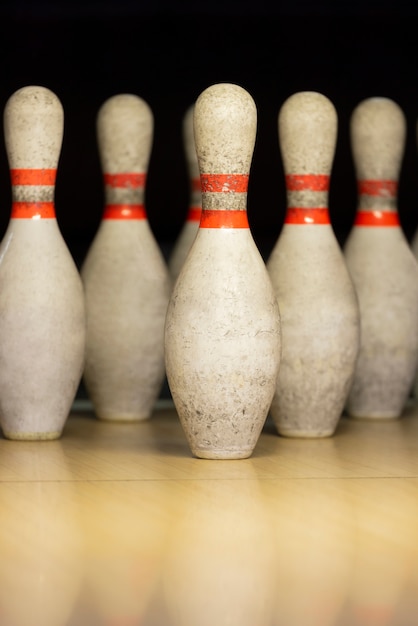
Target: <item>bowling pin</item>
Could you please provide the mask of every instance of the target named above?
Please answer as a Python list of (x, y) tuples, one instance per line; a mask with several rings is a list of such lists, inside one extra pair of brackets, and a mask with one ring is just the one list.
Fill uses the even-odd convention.
[[(411, 239), (410, 246), (412, 251), (418, 262), (418, 229), (417, 227)], [(418, 372), (417, 372), (413, 383), (412, 392), (413, 397), (417, 400), (418, 398)], [(416, 138), (418, 143), (418, 122), (416, 128)]]
[(283, 343), (282, 361), (276, 390), (271, 407), (271, 416), (280, 435), (291, 437), (325, 437), (333, 435), (340, 419), (351, 384), (359, 346), (359, 310), (355, 290), (330, 221), (328, 203), (329, 185), (336, 144), (338, 119), (334, 106), (326, 96), (315, 92), (298, 92), (289, 97), (280, 108), (278, 119), (279, 141), (284, 169), (287, 198), (287, 207), (283, 227), (267, 261), (267, 268), (280, 305)]
[(4, 111), (4, 134), (12, 187), (12, 204), (10, 220), (0, 247), (0, 421), (5, 438), (13, 439), (41, 440), (58, 438), (61, 434), (78, 388), (83, 369), (85, 342), (85, 311), (82, 284), (78, 270), (61, 234), (56, 218), (54, 199), (57, 168), (62, 144), (64, 118), (62, 105), (56, 95), (48, 89), (40, 86), (26, 86), (14, 92), (7, 102)]
[(396, 418), (400, 416), (410, 393), (417, 367), (418, 353), (418, 265), (400, 225), (397, 207), (397, 185), (405, 147), (406, 125), (404, 114), (398, 104), (387, 98), (373, 97), (363, 101), (354, 109), (350, 124), (352, 150), (358, 189), (358, 202), (355, 221), (344, 246), (344, 254), (358, 294), (361, 317), (361, 346), (353, 384), (347, 403), (347, 411), (350, 416), (361, 418)]
[(265, 265), (250, 231), (247, 213), (247, 194), (249, 174), (256, 136), (257, 114), (255, 104), (249, 93), (238, 85), (221, 83), (209, 87), (201, 93), (195, 104), (194, 119), (194, 133), (202, 187), (202, 214), (197, 235), (173, 289), (167, 312), (165, 335), (165, 350), (167, 379), (179, 417), (192, 452), (197, 457), (211, 459), (234, 459), (250, 457), (264, 424), (274, 392), (280, 363), (281, 342), (279, 309)]
[(153, 116), (149, 105), (141, 98), (132, 94), (118, 94), (105, 101), (97, 114), (97, 138), (104, 180), (105, 206), (98, 229), (81, 268), (85, 292), (87, 315), (87, 338), (84, 382), (98, 418), (105, 420), (137, 421), (147, 419), (151, 414), (161, 389), (165, 377), (164, 354), (164, 322), (171, 285), (166, 263), (149, 225), (144, 202), (146, 179), (153, 137)]
[(200, 175), (194, 139), (193, 122), (193, 114), (194, 108), (192, 105), (186, 112), (183, 121), (183, 140), (188, 169), (190, 190), (189, 193), (189, 205), (186, 220), (174, 245), (169, 261), (169, 268), (173, 284), (177, 278), (183, 264), (198, 231), (201, 214), (201, 196)]

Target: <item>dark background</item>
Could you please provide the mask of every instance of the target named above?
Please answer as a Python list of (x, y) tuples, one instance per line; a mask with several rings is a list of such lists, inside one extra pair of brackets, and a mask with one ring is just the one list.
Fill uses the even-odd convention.
[[(330, 213), (336, 236), (343, 242), (352, 223), (356, 206), (356, 189), (349, 143), (349, 118), (354, 107), (365, 97), (386, 95), (401, 105), (407, 120), (408, 135), (399, 188), (399, 213), (406, 235), (410, 239), (418, 223), (418, 163), (416, 135), (418, 112), (418, 10), (414, 3), (365, 1), (361, 2), (305, 2), (298, 0), (282, 2), (246, 1), (185, 2), (114, 0), (8, 1), (0, 7), (0, 108), (15, 90), (30, 83), (50, 87), (61, 100), (65, 113), (65, 130), (55, 195), (58, 224), (79, 266), (97, 229), (103, 206), (102, 180), (96, 141), (95, 119), (102, 101), (117, 93), (130, 92), (142, 96), (153, 109), (155, 128), (146, 195), (147, 211), (152, 230), (167, 257), (178, 234), (187, 211), (188, 183), (180, 129), (185, 110), (208, 85), (218, 82), (235, 82), (248, 90), (258, 105), (258, 132), (249, 185), (248, 212), (253, 235), (262, 253), (266, 258), (279, 233), (285, 210), (285, 192), (277, 134), (277, 114), (286, 97), (299, 90), (319, 90), (333, 101), (339, 115), (339, 134), (331, 180)], [(8, 167), (2, 128), (0, 132), (0, 235), (4, 232), (9, 218), (11, 197)]]

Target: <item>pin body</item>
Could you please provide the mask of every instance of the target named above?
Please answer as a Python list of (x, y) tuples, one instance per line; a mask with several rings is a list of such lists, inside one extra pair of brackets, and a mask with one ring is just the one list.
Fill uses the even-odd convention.
[(409, 395), (417, 366), (418, 350), (418, 265), (401, 228), (397, 210), (397, 185), (405, 144), (406, 124), (403, 112), (395, 102), (386, 98), (370, 98), (358, 104), (351, 117), (351, 142), (358, 186), (358, 204), (355, 221), (346, 241), (344, 249), (345, 257), (358, 294), (361, 316), (361, 347), (352, 389), (346, 405), (349, 416), (361, 418), (395, 418), (400, 416)]
[(248, 179), (256, 133), (256, 108), (251, 96), (238, 85), (216, 84), (202, 92), (195, 104), (194, 125), (196, 147), (202, 184), (202, 215), (197, 235), (173, 289), (166, 317), (165, 348), (167, 377), (177, 411), (192, 452), (197, 457), (212, 459), (234, 459), (250, 457), (264, 424), (275, 388), (280, 362), (281, 345), (279, 309), (264, 263), (249, 230), (246, 208)]
[[(415, 258), (418, 263), (418, 229), (417, 229), (414, 234), (410, 243), (410, 246)], [(411, 391), (414, 398), (418, 400), (418, 368), (413, 382), (413, 383)]]
[(63, 112), (61, 104), (55, 94), (43, 87), (29, 86), (16, 91), (9, 99), (4, 110), (5, 141), (11, 176), (13, 201), (10, 221), (0, 247), (0, 420), (4, 435), (11, 439), (56, 439), (61, 435), (80, 381), (83, 367), (85, 343), (85, 311), (82, 284), (77, 268), (60, 232), (55, 215), (54, 198), (56, 172), (63, 137)]
[(189, 195), (189, 205), (185, 222), (176, 241), (169, 259), (169, 268), (173, 284), (177, 278), (198, 231), (202, 207), (199, 165), (198, 164), (194, 139), (193, 120), (194, 107), (192, 105), (186, 112), (183, 122), (183, 139), (188, 169), (190, 190)]
[(359, 312), (356, 294), (340, 248), (331, 226), (328, 209), (329, 180), (335, 149), (337, 130), (337, 116), (333, 105), (324, 95), (314, 92), (299, 92), (288, 98), (280, 110), (278, 120), (279, 140), (286, 179), (287, 197), (287, 209), (284, 224), (266, 265), (279, 302), (282, 323), (283, 353), (276, 391), (271, 408), (271, 415), (279, 434), (290, 437), (324, 437), (333, 435), (340, 419), (352, 380), (359, 347)]
[(152, 232), (146, 214), (144, 199), (146, 177), (153, 137), (153, 116), (148, 104), (134, 94), (119, 94), (108, 99), (99, 110), (97, 121), (98, 143), (105, 184), (105, 207), (98, 230), (85, 258), (81, 271), (85, 292), (87, 315), (87, 338), (84, 380), (98, 419), (134, 421), (147, 419), (151, 414), (164, 381), (164, 322), (171, 285), (165, 261)]
[(418, 229), (417, 229), (414, 234), (411, 241), (411, 248), (416, 259), (418, 259)]

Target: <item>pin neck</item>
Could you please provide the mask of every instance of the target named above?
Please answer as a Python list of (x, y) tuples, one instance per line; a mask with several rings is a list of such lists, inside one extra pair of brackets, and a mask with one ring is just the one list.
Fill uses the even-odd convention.
[(232, 193), (247, 193), (249, 177), (247, 174), (234, 174), (230, 173), (228, 174), (202, 174), (200, 175), (202, 193), (221, 193), (225, 194)]
[(301, 225), (322, 225), (331, 224), (328, 207), (295, 207), (291, 206), (287, 208), (284, 223), (286, 224)]
[(365, 195), (375, 197), (390, 198), (394, 198), (397, 196), (398, 188), (398, 181), (391, 179), (361, 179), (357, 181), (358, 195)]
[(192, 192), (197, 192), (201, 193), (201, 182), (200, 175), (199, 177), (195, 177), (191, 178), (190, 183), (190, 187)]
[(285, 180), (287, 195), (287, 210), (285, 218), (285, 224), (303, 225), (330, 224), (328, 205), (328, 197), (330, 181), (330, 176), (326, 174), (286, 174)]
[(145, 220), (147, 217), (145, 207), (143, 204), (123, 204), (107, 204), (105, 207), (102, 218), (104, 220)]
[(39, 169), (29, 168), (10, 168), (11, 185), (16, 186), (54, 186), (56, 183), (57, 168), (43, 168)]
[(354, 225), (361, 227), (400, 227), (400, 223), (398, 213), (391, 211), (369, 210), (357, 210)]
[(200, 226), (199, 224), (200, 229), (248, 229), (249, 227), (247, 211), (243, 210), (213, 210), (203, 209), (201, 213)]
[(391, 179), (361, 179), (357, 181), (358, 199), (358, 203), (357, 212), (378, 212), (376, 213), (388, 212), (397, 213), (397, 203), (398, 181)]
[(298, 191), (308, 191), (327, 192), (329, 191), (330, 177), (329, 175), (321, 174), (287, 174), (285, 177), (286, 188), (289, 192)]
[(201, 206), (193, 206), (193, 205), (189, 207), (186, 219), (189, 222), (200, 222), (202, 211), (202, 210)]
[(249, 177), (248, 174), (237, 174), (233, 173), (223, 174), (210, 174), (202, 173), (200, 178), (202, 191), (202, 209), (209, 211), (214, 211), (218, 210), (227, 211), (246, 211), (247, 205), (247, 193)]
[(137, 189), (144, 188), (146, 183), (146, 173), (143, 172), (139, 173), (128, 173), (104, 173), (103, 178), (105, 186), (116, 188), (122, 188)]
[(144, 201), (146, 180), (146, 173), (143, 172), (139, 173), (125, 172), (123, 173), (104, 173), (103, 178), (105, 193), (105, 202), (106, 206), (121, 205), (144, 205)]
[(55, 206), (53, 202), (40, 202), (12, 201), (11, 219), (28, 219), (32, 220), (49, 219), (56, 219)]
[(38, 219), (55, 217), (54, 199), (56, 176), (57, 172), (56, 168), (10, 168), (10, 174), (12, 189), (12, 218), (19, 218)]

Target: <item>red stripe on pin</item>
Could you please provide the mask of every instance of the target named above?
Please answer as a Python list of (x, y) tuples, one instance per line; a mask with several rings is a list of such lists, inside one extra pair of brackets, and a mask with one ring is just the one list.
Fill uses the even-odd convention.
[(329, 187), (330, 177), (329, 175), (303, 174), (291, 174), (285, 176), (286, 189), (289, 191), (301, 191), (305, 190), (316, 191), (328, 191)]
[(44, 185), (51, 186), (55, 184), (57, 170), (55, 169), (10, 169), (11, 183), (13, 185), (32, 185), (39, 186)]
[(388, 198), (392, 198), (396, 197), (397, 192), (398, 188), (398, 182), (394, 180), (381, 180), (362, 180), (358, 181), (357, 185), (358, 189), (358, 193), (362, 195), (377, 196)]
[(199, 222), (201, 218), (201, 215), (202, 211), (201, 207), (191, 207), (188, 211), (187, 217), (187, 221), (192, 222)]
[(105, 185), (114, 188), (127, 188), (136, 189), (145, 187), (146, 177), (146, 173), (118, 173), (114, 174), (106, 173), (103, 176)]
[(135, 205), (121, 204), (110, 204), (105, 207), (103, 215), (103, 220), (141, 220), (146, 219), (146, 211), (144, 205), (140, 204)]
[(289, 207), (286, 213), (284, 222), (285, 224), (306, 225), (330, 224), (330, 220), (328, 208), (309, 208)]
[(244, 210), (202, 210), (200, 224), (200, 228), (236, 229), (249, 228), (247, 212)]
[(242, 193), (247, 192), (249, 176), (244, 174), (201, 174), (200, 180), (201, 182), (201, 190), (205, 193)]
[(191, 183), (191, 187), (192, 191), (200, 191), (201, 189), (201, 182), (200, 177), (195, 177), (197, 178), (192, 178)]
[(11, 217), (13, 219), (48, 219), (55, 218), (55, 207), (53, 202), (12, 202)]
[(370, 211), (357, 211), (354, 224), (356, 226), (365, 227), (369, 226), (384, 227), (398, 227), (400, 224), (398, 213), (389, 211), (368, 210)]

